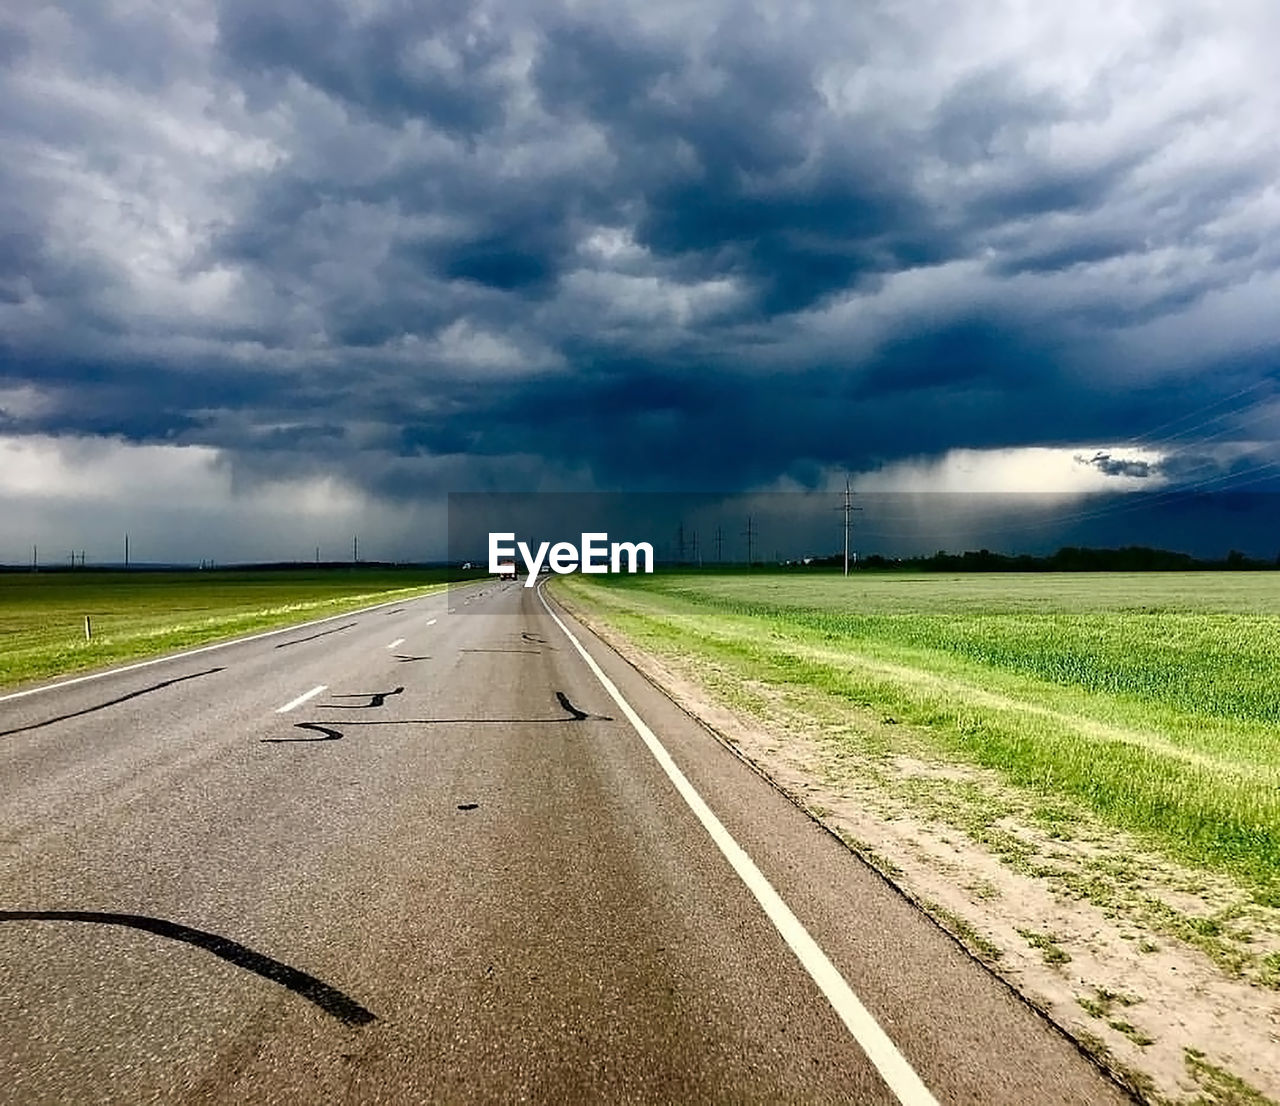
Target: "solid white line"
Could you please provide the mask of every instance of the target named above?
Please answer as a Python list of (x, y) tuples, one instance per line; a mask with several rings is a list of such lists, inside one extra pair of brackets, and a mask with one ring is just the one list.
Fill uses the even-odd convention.
[(342, 618), (375, 610), (398, 603), (410, 602), (442, 593), (442, 589), (417, 596), (403, 597), (310, 621), (288, 625), (280, 628), (228, 640), (174, 654), (169, 654), (133, 664), (110, 668), (103, 671), (0, 696), (0, 703), (148, 667), (169, 661), (178, 660), (234, 645), (247, 643), (322, 624)]
[(437, 622), (437, 618), (433, 618), (426, 622), (427, 626), (435, 625)]
[(627, 718), (678, 791), (834, 1009), (902, 1106), (938, 1106), (937, 1101), (912, 1067), (771, 884), (704, 801), (658, 739), (567, 626), (550, 607), (540, 587), (538, 593), (544, 607)]
[(276, 713), (282, 714), (287, 713), (318, 695), (327, 689), (327, 685), (318, 685), (309, 691), (301, 695), (278, 709)]
[(403, 638), (399, 638), (392, 642), (385, 647), (388, 649), (392, 649), (402, 644), (406, 640)]

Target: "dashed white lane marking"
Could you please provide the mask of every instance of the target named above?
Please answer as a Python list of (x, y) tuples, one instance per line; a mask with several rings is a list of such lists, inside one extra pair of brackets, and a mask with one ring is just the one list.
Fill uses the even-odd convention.
[(428, 626), (435, 625), (439, 621), (435, 618), (427, 620), (426, 625)]
[(387, 649), (393, 649), (402, 644), (406, 640), (403, 638), (398, 638), (386, 646)]
[(718, 819), (658, 739), (575, 636), (551, 608), (539, 587), (538, 593), (543, 606), (632, 725), (678, 791), (839, 1016), (902, 1106), (939, 1106), (926, 1085), (757, 866)]
[(327, 689), (327, 685), (318, 685), (309, 691), (299, 696), (283, 706), (277, 709), (277, 713), (287, 713), (318, 695)]

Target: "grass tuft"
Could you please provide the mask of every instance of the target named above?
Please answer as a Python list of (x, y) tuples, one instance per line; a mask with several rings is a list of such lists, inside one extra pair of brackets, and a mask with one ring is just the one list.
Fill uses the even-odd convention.
[(1206, 1094), (1199, 1096), (1193, 1106), (1276, 1106), (1273, 1100), (1264, 1095), (1242, 1079), (1223, 1068), (1208, 1061), (1204, 1053), (1195, 1049), (1189, 1048), (1184, 1050), (1184, 1059), (1188, 1072), (1197, 1084)]
[(1019, 933), (1028, 943), (1032, 947), (1039, 949), (1045, 964), (1052, 967), (1058, 967), (1069, 963), (1072, 959), (1069, 953), (1058, 944), (1058, 939), (1049, 934), (1019, 928)]

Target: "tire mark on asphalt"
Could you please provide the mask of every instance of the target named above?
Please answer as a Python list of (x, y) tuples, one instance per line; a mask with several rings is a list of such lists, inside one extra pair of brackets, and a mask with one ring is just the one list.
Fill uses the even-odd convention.
[(307, 637), (302, 638), (276, 644), (274, 648), (279, 649), (310, 641), (351, 628), (359, 623), (353, 622), (344, 625), (325, 630)]
[(559, 703), (572, 717), (574, 721), (591, 720), (613, 721), (613, 717), (591, 714), (578, 708), (569, 700), (564, 692), (558, 690), (554, 693)]
[(402, 685), (390, 691), (384, 692), (341, 694), (330, 695), (330, 698), (369, 698), (370, 702), (363, 704), (319, 704), (318, 709), (339, 709), (344, 710), (380, 708), (384, 706), (388, 697), (399, 695), (406, 691)]
[(54, 717), (43, 721), (0, 731), (0, 738), (41, 728), (101, 710), (165, 688), (180, 683), (224, 671), (225, 667), (217, 667), (169, 679), (86, 708)]
[(133, 928), (202, 948), (225, 961), (285, 987), (321, 1008), (326, 1013), (349, 1026), (363, 1026), (377, 1020), (376, 1016), (351, 997), (316, 977), (223, 936), (200, 930), (164, 919), (132, 914), (61, 910), (0, 911), (0, 922), (27, 921), (62, 921), (112, 925)]
[(318, 737), (272, 738), (260, 739), (260, 743), (306, 743), (335, 740), (341, 740), (343, 736), (342, 732), (316, 723), (295, 723), (294, 728), (319, 732), (325, 736)]
[[(562, 691), (555, 691), (556, 699), (570, 717), (542, 718), (448, 718), (426, 719), (398, 719), (382, 721), (350, 721), (344, 720), (340, 723), (343, 727), (360, 726), (496, 725), (529, 725), (536, 724), (563, 725), (587, 720), (614, 721), (612, 716), (588, 713), (575, 706)], [(313, 739), (292, 739), (297, 740), (317, 740)]]

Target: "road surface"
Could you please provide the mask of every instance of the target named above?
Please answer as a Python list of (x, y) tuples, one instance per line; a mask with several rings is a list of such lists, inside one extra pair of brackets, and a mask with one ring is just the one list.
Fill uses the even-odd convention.
[(1062, 1038), (881, 880), (562, 611), (559, 623), (534, 590), (493, 581), (0, 701), (0, 1101), (26, 1104), (161, 1101), (295, 1103), (440, 1101), (1118, 1103), (1126, 1099)]

